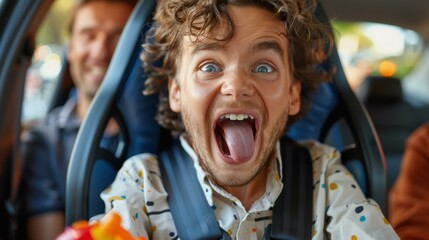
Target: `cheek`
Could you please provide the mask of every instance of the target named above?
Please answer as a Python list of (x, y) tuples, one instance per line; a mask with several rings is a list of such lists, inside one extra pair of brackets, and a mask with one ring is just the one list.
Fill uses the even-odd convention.
[(218, 85), (216, 81), (203, 81), (196, 79), (191, 81), (191, 85), (190, 83), (188, 87), (189, 91), (189, 95), (196, 100), (201, 99), (199, 100), (203, 100), (209, 98), (209, 96), (213, 95), (218, 87), (216, 86)]
[(72, 79), (75, 83), (75, 84), (81, 79), (82, 79), (81, 75), (83, 74), (83, 68), (81, 65), (82, 60), (80, 62), (78, 56), (75, 51), (69, 51), (67, 57), (70, 73), (72, 75)]
[(70, 57), (69, 55), (68, 59), (71, 66), (72, 65), (76, 67), (79, 67), (80, 64), (83, 64), (85, 56), (85, 53), (81, 51), (78, 49), (74, 49), (69, 52)]
[(270, 117), (271, 121), (277, 121), (277, 118), (283, 114), (288, 111), (289, 107), (290, 92), (289, 87), (285, 82), (284, 84), (269, 86), (265, 85), (264, 87), (259, 87), (260, 91), (259, 93), (263, 100), (266, 110)]
[(189, 104), (189, 106), (193, 106), (193, 110), (200, 112), (201, 115), (205, 115), (212, 104), (217, 93), (219, 88), (215, 82), (206, 82), (202, 83), (195, 80), (193, 83), (183, 87), (187, 88), (186, 89), (186, 94), (182, 96), (182, 101)]
[(275, 102), (279, 101), (282, 102), (286, 99), (286, 97), (289, 93), (286, 88), (286, 86), (279, 86), (277, 87), (271, 88), (263, 93), (263, 95), (267, 100)]
[(195, 100), (198, 101), (208, 101), (209, 98), (213, 95), (215, 91), (213, 90), (215, 89), (213, 86), (201, 84), (196, 84), (193, 86), (189, 87), (189, 96)]
[(73, 63), (76, 62), (76, 58), (77, 58), (75, 49), (70, 47), (67, 52), (67, 59), (69, 63)]
[(288, 84), (281, 82), (283, 83), (277, 84), (279, 83), (265, 83), (259, 84), (258, 89), (259, 93), (262, 97), (268, 106), (269, 103), (274, 104), (286, 105), (285, 104), (290, 94), (289, 88)]
[[(207, 80), (199, 79), (196, 73), (193, 71), (195, 63), (186, 58), (187, 57), (182, 56), (182, 63), (189, 63), (178, 67), (177, 70), (177, 79), (180, 84), (180, 88), (181, 94), (180, 95), (181, 102), (181, 106), (184, 107), (191, 108), (192, 111), (196, 111), (200, 112), (203, 110), (200, 108), (207, 108), (210, 100), (214, 94), (217, 85), (217, 81), (211, 81)], [(187, 68), (186, 66), (191, 66)]]
[(90, 54), (90, 50), (94, 47), (93, 46), (91, 43), (84, 41), (78, 40), (80, 39), (76, 39), (71, 43), (69, 51), (69, 55), (76, 61), (82, 60), (82, 59), (86, 58), (86, 56)]

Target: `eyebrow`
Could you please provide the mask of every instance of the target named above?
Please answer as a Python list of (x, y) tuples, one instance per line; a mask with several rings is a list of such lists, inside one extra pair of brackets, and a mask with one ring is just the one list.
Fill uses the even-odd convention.
[[(276, 41), (263, 41), (256, 44), (252, 47), (252, 51), (254, 52), (258, 52), (263, 51), (272, 50), (279, 54), (282, 58), (284, 56), (284, 52), (283, 49), (280, 44)], [(199, 53), (197, 52), (204, 51), (215, 51), (217, 50), (226, 51), (225, 46), (226, 45), (216, 42), (213, 42), (209, 43), (201, 43), (195, 44), (195, 46), (193, 50), (192, 49), (192, 54)]]
[(280, 44), (276, 41), (262, 41), (264, 42), (260, 42), (255, 45), (254, 45), (252, 50), (255, 52), (262, 51), (273, 50), (279, 54), (282, 58), (284, 55), (284, 51)]
[(194, 49), (192, 50), (192, 54), (199, 53), (197, 52), (204, 51), (210, 51), (221, 50), (225, 50), (225, 49), (224, 45), (217, 42), (205, 43), (204, 43), (198, 42), (200, 43), (196, 43)]

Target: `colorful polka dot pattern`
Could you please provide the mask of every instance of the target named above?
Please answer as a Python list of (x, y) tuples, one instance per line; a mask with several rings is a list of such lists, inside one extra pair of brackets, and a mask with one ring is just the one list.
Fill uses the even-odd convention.
[[(378, 231), (384, 228), (385, 239), (399, 239), (378, 207), (366, 201), (357, 184), (340, 162), (340, 156), (336, 150), (312, 141), (303, 144), (309, 148), (313, 161), (313, 185), (314, 213), (312, 235), (312, 240), (326, 239), (330, 236), (335, 236), (336, 239), (344, 239), (359, 240)], [(169, 208), (158, 165), (155, 158), (151, 155), (143, 154), (127, 161), (110, 188), (103, 192), (102, 196), (108, 209), (113, 209), (123, 215), (124, 225), (128, 226), (131, 234), (145, 236), (150, 239), (179, 239)], [(281, 161), (269, 167), (268, 189), (263, 197), (254, 202), (253, 206), (247, 211), (243, 206), (240, 200), (210, 182), (200, 166), (196, 166), (201, 186), (220, 223), (220, 227), (235, 239), (262, 239), (264, 231), (272, 222), (272, 205), (281, 190), (281, 176), (276, 165), (281, 166)], [(326, 221), (336, 217), (341, 217), (333, 221)], [(335, 229), (332, 232), (327, 233), (327, 229)], [(182, 138), (182, 144), (187, 145)], [(190, 151), (189, 145), (185, 150)], [(357, 227), (350, 227), (353, 223)], [(343, 217), (348, 221), (342, 221)], [(190, 155), (195, 156), (191, 151)]]

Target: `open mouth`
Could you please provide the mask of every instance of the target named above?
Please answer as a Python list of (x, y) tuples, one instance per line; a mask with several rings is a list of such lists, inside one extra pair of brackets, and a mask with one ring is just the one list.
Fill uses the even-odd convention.
[(246, 162), (252, 158), (255, 148), (255, 143), (257, 130), (255, 117), (251, 115), (243, 114), (225, 114), (220, 117), (217, 121), (215, 127), (215, 135), (219, 150), (223, 156), (225, 156), (230, 162), (237, 163), (242, 163)]
[(101, 81), (103, 80), (105, 76), (107, 71), (107, 67), (103, 67), (93, 66), (92, 67), (88, 67), (86, 72), (87, 76), (91, 79), (96, 79), (97, 81)]

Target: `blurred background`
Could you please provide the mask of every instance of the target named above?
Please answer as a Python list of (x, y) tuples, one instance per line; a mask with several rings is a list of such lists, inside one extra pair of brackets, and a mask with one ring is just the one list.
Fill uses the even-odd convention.
[(25, 122), (33, 121), (44, 117), (47, 112), (49, 104), (60, 75), (64, 61), (64, 55), (69, 37), (68, 26), (69, 21), (68, 17), (73, 1), (67, 0), (56, 0), (45, 17), (36, 35), (36, 46), (32, 61), (32, 65), (27, 74), (22, 114), (22, 121)]
[[(393, 185), (400, 170), (402, 156), (407, 138), (416, 128), (429, 120), (429, 67), (429, 48), (428, 39), (421, 36), (415, 31), (395, 26), (371, 22), (348, 22), (336, 20), (331, 16), (336, 37), (337, 48), (350, 86), (366, 109), (379, 136), (385, 155), (389, 174), (388, 185), (389, 189)], [(64, 75), (62, 71), (66, 69), (65, 52), (67, 46), (69, 14), (72, 4), (71, 0), (56, 0), (50, 9), (36, 35), (36, 46), (32, 61), (32, 66), (28, 69), (21, 119), (23, 127), (30, 126), (36, 121), (44, 117), (51, 108), (50, 104), (58, 83)], [(331, 15), (336, 16), (334, 9)]]
[[(421, 84), (429, 85), (425, 79), (426, 74), (413, 71), (420, 61), (429, 61), (424, 55), (424, 40), (414, 31), (390, 25), (364, 22), (346, 22), (334, 21), (338, 49), (349, 83), (353, 90), (357, 91), (363, 80), (368, 76), (381, 76), (394, 77), (400, 79), (405, 92), (413, 92), (412, 96), (429, 104), (429, 96), (426, 92), (429, 86), (423, 88)], [(67, 44), (68, 34), (68, 17), (72, 1), (66, 0), (57, 0), (51, 8), (36, 36), (36, 50), (33, 56), (33, 64), (28, 73), (22, 119), (23, 122), (41, 119), (46, 113), (50, 99), (62, 68), (63, 52)]]

